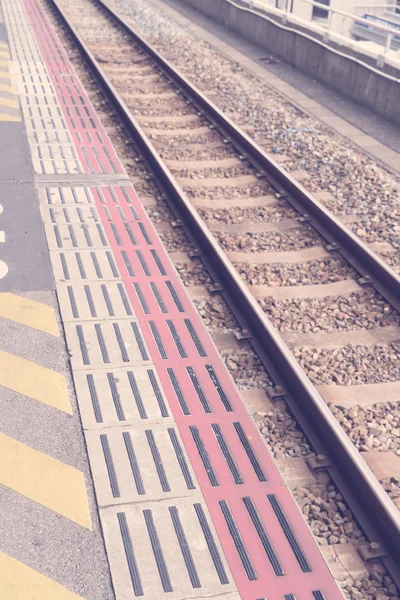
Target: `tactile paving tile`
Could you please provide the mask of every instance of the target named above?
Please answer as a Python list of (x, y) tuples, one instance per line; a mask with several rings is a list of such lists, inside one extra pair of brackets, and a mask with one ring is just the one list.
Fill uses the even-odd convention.
[(97, 211), (93, 206), (65, 206), (59, 205), (52, 207), (42, 207), (42, 215), (44, 223), (96, 223), (100, 221)]
[(110, 549), (110, 562), (112, 571), (119, 574), (115, 583), (116, 593), (119, 600), (129, 600), (133, 597), (141, 597), (153, 600), (165, 597), (183, 600), (190, 598), (214, 598), (219, 597), (229, 600), (238, 600), (239, 598), (213, 526), (209, 518), (204, 502), (197, 498), (183, 499), (176, 498), (160, 503), (139, 504), (120, 507), (110, 507), (103, 510), (103, 525), (106, 543)]
[(121, 319), (125, 318), (128, 319), (134, 317), (134, 313), (122, 282), (117, 282), (107, 281), (103, 283), (97, 282), (86, 283), (76, 282), (72, 284), (59, 285), (57, 288), (58, 294), (58, 299), (62, 310), (64, 322), (79, 320), (85, 320), (108, 319), (112, 318)]
[(39, 188), (39, 196), (43, 207), (57, 205), (67, 205), (71, 211), (73, 205), (91, 204), (94, 205), (94, 200), (88, 187), (84, 186), (77, 186), (73, 187), (65, 186), (63, 187), (51, 187)]
[(154, 366), (151, 365), (119, 368), (110, 368), (94, 371), (76, 371), (74, 377), (76, 386), (79, 391), (82, 422), (85, 429), (92, 430), (132, 424), (135, 429), (139, 427), (148, 428), (149, 424), (166, 423), (170, 426), (174, 421), (171, 411)]
[[(81, 172), (95, 174), (112, 174), (123, 173), (123, 169), (109, 140), (94, 110), (53, 29), (43, 16), (42, 7), (37, 1), (33, 0), (24, 2), (31, 29), (37, 44), (36, 53), (40, 53), (41, 60), (45, 67), (42, 73), (29, 73), (30, 64), (25, 65), (24, 83), (30, 80), (39, 91), (38, 109), (34, 111), (32, 132), (40, 141), (40, 153), (53, 152), (55, 161), (35, 160), (35, 166), (40, 165), (43, 173), (72, 174)], [(40, 87), (44, 83), (54, 102), (51, 108), (53, 120), (47, 114), (45, 119), (41, 117), (41, 111), (47, 111), (42, 99), (47, 99)], [(60, 138), (58, 145), (54, 137), (57, 131), (63, 132), (67, 126), (73, 142), (71, 146), (72, 157), (68, 153), (67, 148), (63, 146), (65, 138)], [(51, 139), (49, 151), (41, 144), (47, 133)], [(33, 45), (32, 41), (24, 53), (25, 57)], [(16, 22), (27, 17), (20, 14)], [(57, 115), (61, 110), (63, 114), (62, 119)], [(11, 4), (11, 0), (7, 0), (7, 5)], [(56, 123), (57, 117), (61, 122)], [(77, 159), (73, 156), (76, 151)], [(61, 125), (60, 129), (55, 125)]]
[[(70, 145), (65, 145), (57, 144), (54, 138), (58, 136), (57, 129), (57, 125), (52, 123), (50, 119), (46, 129), (50, 130), (54, 133), (52, 142), (47, 144), (43, 143), (34, 145), (36, 144), (31, 143), (31, 147), (33, 151), (33, 165), (36, 173), (48, 175), (55, 174), (59, 175), (72, 174), (78, 174), (83, 172), (79, 162), (75, 148)], [(42, 132), (35, 130), (34, 134), (38, 139), (42, 137)]]
[(56, 89), (47, 68), (44, 63), (34, 37), (30, 29), (27, 16), (20, 3), (13, 2), (6, 0), (4, 4), (6, 19), (10, 36), (10, 46), (13, 58), (13, 70), (20, 97), (22, 111), (27, 130), (28, 138), (31, 146), (33, 166), (36, 174), (55, 174), (62, 175), (84, 173), (72, 136), (69, 131), (67, 122), (57, 97)]
[(48, 244), (50, 249), (61, 248), (68, 250), (75, 248), (80, 248), (84, 249), (109, 247), (108, 241), (106, 237), (101, 222), (80, 224), (73, 222), (72, 223), (56, 225), (46, 224), (45, 227)]
[(100, 508), (115, 504), (125, 504), (141, 502), (148, 500), (157, 501), (180, 497), (186, 497), (198, 491), (198, 485), (183, 447), (177, 428), (170, 424), (146, 423), (146, 427), (121, 427), (100, 431), (92, 430), (85, 435), (89, 452), (92, 457), (91, 468), (96, 484), (97, 498)]
[(115, 367), (127, 365), (139, 365), (145, 363), (150, 364), (149, 352), (138, 324), (136, 320), (122, 321), (108, 319), (100, 322), (87, 322), (83, 321), (78, 324), (72, 323), (65, 323), (65, 332), (73, 370), (83, 369), (89, 367), (94, 369), (99, 368)]
[[(74, 375), (91, 460), (114, 583), (118, 599), (140, 596), (157, 599), (164, 597), (217, 597), (278, 600), (285, 598), (338, 600), (341, 596), (308, 529), (249, 415), (234, 385), (132, 187), (113, 184), (97, 187), (41, 191), (41, 200)], [(113, 172), (114, 152), (97, 117), (37, 0), (23, 0), (57, 95), (81, 161), (85, 172)], [(116, 291), (121, 282), (133, 315), (110, 315), (101, 283)], [(183, 456), (196, 489), (191, 490), (183, 464)], [(169, 434), (173, 428), (181, 450), (176, 451)], [(95, 297), (98, 301), (98, 317), (94, 316)]]
[(116, 279), (120, 277), (119, 270), (111, 250), (85, 250), (77, 249), (74, 251), (50, 251), (50, 257), (54, 275), (56, 282), (63, 282), (80, 280), (85, 281), (92, 281)]

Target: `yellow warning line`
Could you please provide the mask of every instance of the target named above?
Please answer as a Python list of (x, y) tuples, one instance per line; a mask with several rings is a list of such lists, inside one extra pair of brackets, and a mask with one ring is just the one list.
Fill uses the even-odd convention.
[(54, 311), (52, 307), (11, 293), (0, 293), (0, 318), (2, 317), (58, 337), (59, 333)]
[(84, 599), (66, 588), (6, 554), (0, 552), (0, 568), (1, 596), (2, 600), (82, 600)]
[(69, 398), (66, 382), (64, 376), (56, 372), (21, 358), (0, 350), (0, 385), (22, 394), (72, 415), (72, 410)]
[(0, 83), (0, 92), (5, 92), (7, 93), (16, 95), (15, 89), (11, 85), (3, 84)]
[(91, 530), (91, 521), (83, 473), (76, 469), (28, 446), (0, 432), (0, 483), (5, 486), (42, 505), (90, 530)]
[(14, 99), (6, 98), (0, 96), (0, 106), (2, 106), (19, 110), (19, 101)]
[(14, 116), (0, 113), (0, 123), (1, 121), (12, 122), (20, 122), (21, 120), (22, 119), (18, 116)]
[[(1, 92), (5, 92), (9, 94), (15, 94), (12, 85), (0, 84), (0, 122), (20, 122), (21, 118), (20, 115), (11, 115), (6, 112), (8, 111), (2, 111), (1, 107), (10, 108), (19, 111), (19, 101), (15, 99), (1, 96)], [(9, 70), (11, 63), (10, 55), (8, 45), (4, 43), (0, 43), (0, 80), (4, 79), (12, 81), (12, 75)]]

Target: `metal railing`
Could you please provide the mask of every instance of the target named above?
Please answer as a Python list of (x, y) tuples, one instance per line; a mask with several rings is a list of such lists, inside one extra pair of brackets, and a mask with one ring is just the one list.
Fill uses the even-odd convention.
[[(400, 31), (397, 24), (381, 23), (371, 19), (331, 7), (316, 0), (301, 0), (301, 4), (307, 4), (324, 11), (328, 16), (324, 23), (308, 19), (303, 18), (291, 10), (296, 6), (293, 0), (287, 0), (283, 2), (284, 7), (273, 7), (268, 0), (246, 0), (251, 8), (260, 8), (267, 12), (280, 13), (287, 18), (291, 17), (305, 24), (312, 24), (312, 28), (319, 28), (324, 36), (324, 41), (328, 41), (330, 35), (334, 34), (351, 39), (350, 35), (344, 35), (344, 29), (345, 25), (350, 19), (352, 23), (379, 33), (385, 35), (385, 43), (382, 47), (381, 58), (385, 59), (394, 41), (400, 42)], [(396, 4), (386, 2), (385, 4), (358, 4), (354, 6), (354, 9), (367, 11), (380, 8), (389, 10), (396, 9)], [(334, 16), (341, 17), (340, 22), (336, 21), (335, 26), (339, 26), (339, 30), (334, 32), (332, 28)], [(347, 26), (350, 32), (351, 26)]]

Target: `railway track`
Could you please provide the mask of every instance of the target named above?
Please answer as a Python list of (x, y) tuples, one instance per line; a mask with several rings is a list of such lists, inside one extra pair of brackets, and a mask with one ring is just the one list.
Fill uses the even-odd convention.
[[(142, 153), (163, 188), (160, 196), (151, 178), (137, 183), (137, 189), (192, 296), (206, 319), (223, 330), (228, 322), (239, 344), (250, 342), (270, 375), (265, 374), (256, 356), (250, 360), (259, 387), (270, 386), (269, 395), (280, 402), (287, 401), (315, 451), (302, 438), (293, 454), (311, 455), (310, 465), (316, 472), (326, 468), (352, 508), (369, 540), (381, 542), (376, 557), (383, 551), (386, 566), (398, 583), (399, 574), (394, 553), (400, 549), (399, 514), (342, 430), (350, 428), (354, 415), (386, 395), (389, 399), (393, 434), (385, 448), (394, 462), (399, 413), (398, 409), (399, 353), (396, 341), (399, 337), (399, 276), (352, 234), (227, 119), (109, 9), (101, 2), (85, 1), (76, 6), (52, 1), (61, 16), (65, 10), (69, 27)], [(271, 450), (279, 458), (285, 457), (284, 440), (279, 453), (267, 422), (274, 420), (260, 410), (256, 418)], [(380, 465), (367, 431), (354, 440), (359, 450), (369, 450), (371, 464)], [(140, 173), (141, 157), (129, 163), (133, 180)], [(378, 355), (377, 363), (389, 372), (389, 377), (380, 379), (373, 362)], [(249, 368), (235, 369), (237, 383), (248, 378)], [(237, 319), (237, 323), (217, 296), (223, 292)], [(178, 211), (181, 222), (166, 209), (166, 195)], [(377, 548), (363, 545), (365, 558), (370, 559)], [(346, 378), (337, 377), (342, 362), (348, 365)], [(379, 421), (381, 409), (367, 408)], [(396, 487), (383, 482), (395, 497)], [(332, 404), (333, 415), (319, 394)], [(250, 352), (238, 346), (237, 354)], [(204, 260), (212, 279), (200, 263)], [(281, 334), (272, 327), (266, 316), (270, 318)], [(182, 226), (189, 232), (190, 240), (183, 233)], [(316, 460), (315, 453), (326, 456)]]

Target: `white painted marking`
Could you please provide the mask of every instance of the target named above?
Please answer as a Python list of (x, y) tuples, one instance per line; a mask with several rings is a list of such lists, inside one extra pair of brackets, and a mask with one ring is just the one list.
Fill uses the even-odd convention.
[(0, 279), (1, 279), (7, 275), (8, 271), (8, 266), (4, 262), (0, 260)]
[(0, 243), (4, 243), (5, 241), (5, 233), (4, 231), (0, 231)]
[(2, 205), (0, 203), (0, 215), (3, 211), (4, 210)]

